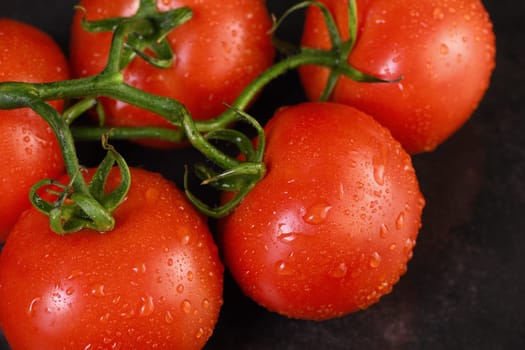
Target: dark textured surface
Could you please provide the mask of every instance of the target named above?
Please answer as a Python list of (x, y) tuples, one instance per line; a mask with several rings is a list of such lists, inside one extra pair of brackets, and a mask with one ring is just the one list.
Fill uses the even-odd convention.
[[(312, 349), (525, 349), (525, 280), (522, 269), (525, 265), (525, 112), (522, 104), (525, 99), (525, 48), (523, 37), (525, 30), (525, 10), (522, 2), (507, 0), (484, 0), (493, 20), (497, 39), (497, 65), (491, 86), (475, 115), (460, 131), (433, 153), (415, 156), (414, 161), (427, 202), (424, 214), (424, 224), (408, 272), (390, 294), (370, 309), (339, 319), (320, 323), (290, 320), (265, 311), (242, 296), (230, 278), (226, 276), (225, 304), (215, 332), (206, 349), (235, 349), (242, 350), (277, 349), (281, 350)], [(27, 0), (22, 2), (1, 0), (0, 16), (19, 19), (33, 24), (48, 32), (66, 49), (70, 22), (74, 0)], [(194, 156), (193, 151), (185, 151), (175, 161), (175, 152), (153, 153), (125, 144), (129, 162), (163, 172), (168, 177), (180, 183), (183, 162)], [(255, 106), (259, 114), (268, 116), (276, 106), (301, 101), (302, 94), (295, 75), (289, 74), (275, 81)], [(295, 38), (300, 29), (297, 16), (283, 31), (283, 35)], [(279, 13), (293, 0), (268, 1), (272, 11)], [(80, 152), (88, 164), (95, 157), (84, 144)]]

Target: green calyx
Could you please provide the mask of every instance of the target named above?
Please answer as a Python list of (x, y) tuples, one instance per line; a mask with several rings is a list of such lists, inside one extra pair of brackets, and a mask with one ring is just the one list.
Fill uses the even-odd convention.
[[(214, 163), (210, 166), (200, 163), (196, 164), (194, 169), (197, 177), (201, 180), (201, 184), (209, 186), (223, 192), (232, 192), (233, 196), (223, 204), (215, 207), (210, 206), (198, 199), (189, 188), (188, 171), (186, 171), (184, 179), (185, 191), (188, 198), (200, 211), (213, 218), (220, 218), (228, 215), (264, 176), (266, 172), (266, 168), (263, 159), (265, 147), (265, 134), (263, 129), (256, 119), (241, 110), (229, 107), (236, 117), (236, 121), (244, 122), (256, 130), (257, 140), (255, 146), (245, 134), (233, 129), (219, 128), (204, 134), (199, 133), (194, 122), (191, 118), (184, 118), (184, 128), (192, 145)], [(244, 160), (242, 161), (238, 158), (234, 158), (219, 150), (212, 142), (224, 142), (234, 146)]]
[[(100, 232), (110, 231), (114, 228), (115, 222), (112, 213), (125, 198), (131, 183), (131, 176), (129, 168), (124, 159), (112, 146), (107, 143), (107, 139), (103, 137), (103, 147), (107, 150), (107, 154), (96, 170), (90, 182), (86, 185), (83, 178), (83, 168), (74, 174), (68, 184), (63, 184), (57, 181), (49, 179), (43, 180), (35, 184), (30, 191), (30, 199), (34, 207), (43, 213), (49, 216), (51, 229), (58, 234), (68, 234), (87, 228)], [(109, 192), (105, 192), (105, 186), (110, 173), (116, 164), (120, 172), (120, 181), (116, 188)]]

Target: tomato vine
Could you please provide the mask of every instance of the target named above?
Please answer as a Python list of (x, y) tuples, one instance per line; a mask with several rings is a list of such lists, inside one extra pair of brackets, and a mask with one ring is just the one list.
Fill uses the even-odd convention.
[[(341, 74), (360, 81), (377, 82), (383, 81), (363, 73), (348, 65), (345, 58), (353, 47), (353, 39), (342, 42), (330, 13), (324, 5), (315, 1), (302, 2), (293, 7), (274, 25), (273, 32), (278, 27), (282, 20), (296, 10), (313, 5), (321, 7), (329, 27), (333, 44), (332, 50), (304, 49), (277, 62), (251, 82), (225, 112), (213, 119), (204, 121), (194, 121), (186, 108), (178, 100), (149, 93), (130, 86), (123, 81), (122, 69), (137, 57), (157, 67), (164, 68), (171, 64), (173, 54), (165, 38), (170, 31), (188, 21), (192, 15), (191, 9), (184, 7), (164, 12), (158, 11), (153, 0), (141, 0), (138, 11), (131, 17), (92, 21), (82, 20), (86, 31), (113, 31), (113, 38), (107, 65), (103, 72), (93, 76), (49, 83), (31, 83), (9, 82), (0, 83), (0, 108), (7, 109), (30, 107), (40, 114), (50, 125), (58, 138), (69, 176), (73, 179), (71, 184), (65, 187), (60, 202), (43, 204), (42, 199), (36, 195), (38, 188), (44, 183), (38, 183), (32, 191), (33, 205), (50, 215), (55, 230), (60, 233), (75, 231), (83, 227), (88, 227), (101, 231), (111, 230), (114, 224), (111, 214), (115, 207), (104, 203), (92, 192), (91, 188), (101, 188), (105, 175), (97, 176), (88, 187), (82, 176), (77, 176), (82, 170), (75, 153), (74, 140), (107, 138), (116, 139), (156, 138), (174, 142), (188, 141), (222, 170), (220, 172), (198, 165), (196, 170), (203, 183), (222, 190), (234, 191), (238, 194), (228, 203), (217, 208), (212, 207), (201, 201), (186, 188), (189, 199), (202, 211), (209, 216), (220, 217), (227, 215), (266, 173), (262, 157), (264, 150), (264, 132), (257, 120), (244, 111), (265, 86), (274, 79), (285, 72), (306, 64), (330, 67), (332, 74), (325, 95), (332, 89), (336, 78)], [(99, 96), (110, 97), (151, 111), (165, 118), (176, 128), (152, 127), (77, 127), (70, 125), (76, 118), (95, 105)], [(227, 126), (243, 120), (256, 130), (259, 142), (254, 148), (248, 138)], [(219, 139), (235, 144), (246, 158), (242, 162), (221, 151), (210, 142)], [(43, 102), (56, 99), (79, 100), (61, 115)], [(123, 173), (127, 173), (127, 164), (112, 147), (107, 157), (117, 163)], [(65, 197), (76, 204), (76, 210), (65, 209)], [(355, 1), (349, 1), (349, 12), (355, 19)], [(123, 176), (122, 188), (130, 187), (128, 176)], [(117, 204), (125, 195), (125, 191), (119, 191), (120, 198), (110, 201)], [(350, 21), (349, 31), (355, 34), (355, 21)], [(101, 174), (107, 173), (108, 167), (102, 167)], [(99, 109), (99, 114), (103, 125), (103, 111)]]

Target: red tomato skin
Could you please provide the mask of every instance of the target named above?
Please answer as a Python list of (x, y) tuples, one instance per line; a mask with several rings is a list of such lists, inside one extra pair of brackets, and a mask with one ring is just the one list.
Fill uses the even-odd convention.
[(421, 214), (424, 203), (410, 158), (390, 133), (369, 116), (349, 106), (330, 103), (305, 103), (279, 110), (267, 126), (267, 149), (265, 159), (269, 171), (231, 215), (221, 220), (219, 227), (224, 262), (245, 294), (268, 309), (292, 318), (322, 320), (338, 317), (369, 306), (389, 291), (405, 271), (421, 224)]
[[(358, 0), (357, 4), (360, 14), (356, 46), (349, 58), (349, 63), (360, 70), (387, 80), (402, 79), (398, 82), (382, 84), (356, 82), (348, 78), (340, 79), (330, 100), (351, 105), (371, 115), (388, 128), (411, 154), (432, 151), (460, 128), (470, 117), (477, 107), (488, 88), (495, 63), (495, 38), (491, 21), (480, 0), (384, 0), (370, 1)], [(324, 22), (318, 10), (312, 7), (307, 13), (302, 41), (303, 46), (325, 48), (330, 46)], [(301, 78), (307, 95), (312, 100), (318, 99), (324, 88), (328, 73), (325, 68), (306, 66), (300, 69)], [(333, 12), (343, 37), (348, 37), (345, 1), (322, 0)]]
[[(170, 68), (164, 69), (155, 68), (140, 59), (135, 59), (124, 71), (124, 80), (131, 85), (148, 92), (173, 98), (183, 103), (188, 109), (194, 118), (200, 120), (213, 118), (225, 110), (225, 103), (231, 104), (246, 85), (273, 63), (274, 51), (268, 31), (271, 27), (271, 21), (263, 0), (171, 0), (165, 1), (157, 0), (157, 6), (160, 12), (188, 5), (193, 11), (193, 17), (190, 21), (175, 29), (168, 35), (175, 57), (175, 62)], [(82, 77), (93, 75), (102, 71), (106, 64), (111, 38), (111, 33), (87, 33), (80, 27), (82, 12), (77, 11), (73, 21), (71, 40), (71, 62), (75, 76)], [(110, 99), (103, 99), (103, 105), (107, 113), (106, 120), (109, 125), (118, 126), (135, 126), (144, 125), (169, 126), (168, 122), (159, 116), (131, 105)], [(86, 9), (87, 20), (94, 20), (111, 17), (132, 16), (138, 7), (139, 0), (82, 0), (79, 4)], [(149, 141), (145, 144), (168, 147), (174, 144)]]
[[(3, 242), (22, 211), (30, 206), (28, 193), (32, 185), (43, 178), (52, 178), (61, 175), (64, 167), (59, 146), (55, 136), (48, 125), (38, 114), (27, 108), (12, 110), (0, 110), (0, 147), (2, 151), (0, 157), (0, 192), (2, 196), (0, 203), (0, 242)], [(68, 79), (70, 75), (67, 59), (56, 42), (49, 36), (37, 28), (18, 21), (7, 19), (0, 19), (0, 59), (0, 81), (39, 82), (48, 82)], [(63, 108), (63, 101), (52, 101), (51, 104), (60, 112)]]
[[(144, 170), (132, 169), (133, 182), (126, 201), (114, 212), (117, 223), (114, 230), (103, 234), (87, 230), (66, 236), (59, 236), (50, 231), (47, 218), (33, 208), (24, 213), (6, 242), (0, 258), (0, 320), (5, 336), (13, 349), (143, 349), (147, 348), (168, 349), (201, 349), (212, 333), (222, 304), (223, 267), (218, 257), (218, 251), (203, 217), (190, 206), (181, 192), (159, 175)], [(112, 176), (109, 186), (114, 186), (117, 176)]]

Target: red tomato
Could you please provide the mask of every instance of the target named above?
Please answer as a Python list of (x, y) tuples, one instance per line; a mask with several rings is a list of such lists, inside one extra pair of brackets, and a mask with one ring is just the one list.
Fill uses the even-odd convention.
[(265, 160), (269, 171), (234, 212), (219, 223), (225, 263), (244, 292), (254, 300), (270, 310), (294, 318), (321, 320), (337, 317), (370, 306), (389, 291), (406, 269), (418, 233), (424, 203), (410, 158), (388, 131), (367, 115), (347, 105), (324, 103), (306, 103), (279, 110), (266, 127), (268, 141)]
[[(331, 100), (351, 105), (373, 116), (389, 129), (410, 153), (431, 151), (463, 125), (477, 107), (487, 89), (495, 63), (495, 39), (491, 21), (480, 0), (381, 0), (371, 1), (357, 0), (360, 15), (356, 45), (348, 63), (365, 72), (389, 80), (403, 77), (399, 82), (387, 84), (359, 83), (346, 78), (340, 79), (333, 93)], [(312, 7), (307, 14), (302, 42), (305, 46), (323, 48), (331, 47), (323, 19), (318, 9)], [(305, 66), (300, 70), (303, 84), (309, 99), (318, 99), (324, 87), (328, 70), (319, 67)], [(346, 1), (323, 0), (335, 16), (342, 37), (348, 38)]]
[[(133, 181), (126, 200), (115, 212), (116, 226), (114, 230), (103, 234), (87, 230), (61, 237), (50, 231), (47, 217), (34, 209), (25, 212), (12, 231), (2, 251), (0, 262), (0, 321), (7, 340), (14, 349), (201, 349), (214, 330), (222, 302), (223, 267), (219, 259), (217, 249), (204, 219), (190, 206), (182, 193), (161, 176), (144, 170), (132, 169)], [(113, 171), (108, 187), (114, 187), (118, 177)]]
[[(32, 185), (41, 179), (58, 176), (63, 172), (63, 162), (57, 141), (51, 129), (45, 121), (33, 111), (27, 108), (12, 110), (0, 110), (0, 165), (0, 192), (2, 196), (0, 203), (0, 242), (4, 241), (10, 229), (18, 218), (22, 211), (29, 207), (28, 192)], [(0, 19), (0, 77), (0, 81), (45, 82), (64, 80), (69, 78), (69, 70), (67, 61), (64, 54), (53, 39), (35, 27), (17, 21), (6, 19)], [(63, 107), (63, 101), (55, 101), (51, 104), (60, 111)]]
[[(138, 88), (158, 95), (169, 96), (183, 103), (189, 110), (195, 119), (208, 119), (216, 116), (225, 109), (224, 103), (232, 103), (246, 85), (273, 62), (274, 52), (270, 37), (267, 33), (272, 24), (263, 0), (157, 0), (157, 6), (160, 12), (188, 5), (193, 11), (193, 19), (169, 33), (168, 38), (175, 55), (175, 61), (171, 68), (159, 69), (147, 64), (143, 59), (135, 59), (124, 72), (126, 82)], [(71, 36), (71, 59), (74, 75), (82, 77), (91, 75), (101, 72), (106, 64), (111, 37), (111, 33), (87, 33), (80, 27), (82, 12), (76, 11)], [(107, 124), (117, 126), (155, 125), (160, 126), (169, 125), (163, 118), (130, 105), (113, 100), (103, 99), (103, 105), (106, 110)], [(96, 20), (111, 17), (131, 16), (138, 8), (139, 0), (83, 0), (79, 2), (86, 10), (88, 20)], [(166, 143), (156, 143), (157, 147)]]

